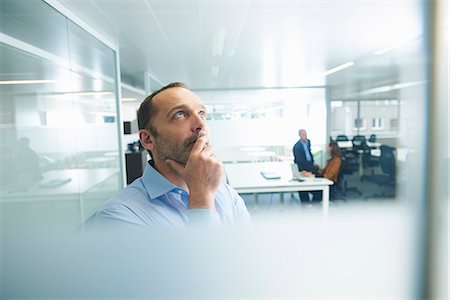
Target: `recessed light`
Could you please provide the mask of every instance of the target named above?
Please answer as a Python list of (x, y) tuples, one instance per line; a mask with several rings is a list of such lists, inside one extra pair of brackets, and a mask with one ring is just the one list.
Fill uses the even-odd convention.
[(58, 81), (56, 80), (7, 80), (5, 81), (0, 81), (0, 85), (11, 85), (28, 84), (41, 84), (54, 83)]
[(323, 74), (326, 76), (339, 71), (345, 69), (354, 65), (354, 62), (348, 62), (328, 70)]

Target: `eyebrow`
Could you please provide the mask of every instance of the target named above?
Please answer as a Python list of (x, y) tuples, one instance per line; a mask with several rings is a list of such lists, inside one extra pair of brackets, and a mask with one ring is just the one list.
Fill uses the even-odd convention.
[[(176, 111), (180, 109), (185, 110), (189, 109), (189, 107), (187, 105), (183, 104), (181, 105), (179, 105), (174, 107), (168, 111), (167, 116), (169, 119), (175, 110)], [(207, 111), (206, 107), (202, 104), (200, 106), (202, 110), (203, 110)]]

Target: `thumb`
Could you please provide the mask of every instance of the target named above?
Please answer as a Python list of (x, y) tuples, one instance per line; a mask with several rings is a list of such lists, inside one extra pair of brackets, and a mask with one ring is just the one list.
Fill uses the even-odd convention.
[(170, 159), (166, 159), (165, 161), (166, 163), (167, 164), (174, 169), (177, 173), (181, 175), (184, 170), (184, 166), (179, 163), (175, 161)]

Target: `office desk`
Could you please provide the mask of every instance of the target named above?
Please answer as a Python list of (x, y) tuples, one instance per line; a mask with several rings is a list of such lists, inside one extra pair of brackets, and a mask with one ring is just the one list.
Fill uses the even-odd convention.
[[(257, 193), (287, 192), (306, 191), (312, 191), (316, 190), (324, 192), (322, 201), (324, 216), (328, 215), (329, 199), (329, 187), (333, 182), (325, 178), (319, 178), (305, 177), (303, 182), (296, 181), (292, 180), (292, 175), (290, 163), (286, 162), (264, 162), (260, 163), (235, 163), (225, 164), (225, 170), (228, 182), (238, 193), (250, 193), (255, 194), (255, 199), (257, 203)], [(266, 179), (261, 175), (261, 171), (273, 171), (280, 175), (281, 179)]]
[[(344, 149), (351, 149), (353, 148), (353, 144), (352, 141), (338, 141), (337, 143), (339, 147), (339, 148)], [(366, 140), (366, 144), (372, 149), (376, 149), (380, 147), (381, 145), (381, 143), (373, 142), (367, 142)]]
[(95, 187), (97, 187), (112, 177), (118, 174), (118, 169), (112, 168), (102, 168), (98, 169), (72, 169), (54, 170), (46, 172), (42, 174), (43, 178), (26, 187), (0, 191), (1, 197), (1, 203), (45, 202), (58, 201), (78, 201), (80, 210), (80, 221), (83, 222), (85, 218), (84, 213), (84, 198), (86, 194)]

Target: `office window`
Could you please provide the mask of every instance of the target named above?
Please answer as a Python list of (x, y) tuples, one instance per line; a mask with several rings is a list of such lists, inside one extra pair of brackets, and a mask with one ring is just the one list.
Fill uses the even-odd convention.
[(364, 118), (355, 118), (354, 121), (354, 126), (353, 130), (365, 130), (366, 128), (366, 119)]
[(397, 118), (393, 118), (391, 119), (390, 120), (390, 128), (393, 129), (398, 129), (398, 120)]
[(372, 130), (382, 130), (384, 127), (384, 119), (379, 117), (376, 117), (372, 119)]
[(366, 130), (367, 134), (376, 133), (377, 137), (386, 140), (389, 144), (394, 145), (396, 140), (399, 136), (398, 127), (386, 126), (389, 124), (386, 124), (387, 120), (397, 119), (400, 110), (399, 105), (399, 101), (396, 99), (384, 99), (380, 99), (360, 101), (360, 114), (361, 118), (367, 118), (370, 122), (369, 126), (371, 127)]

